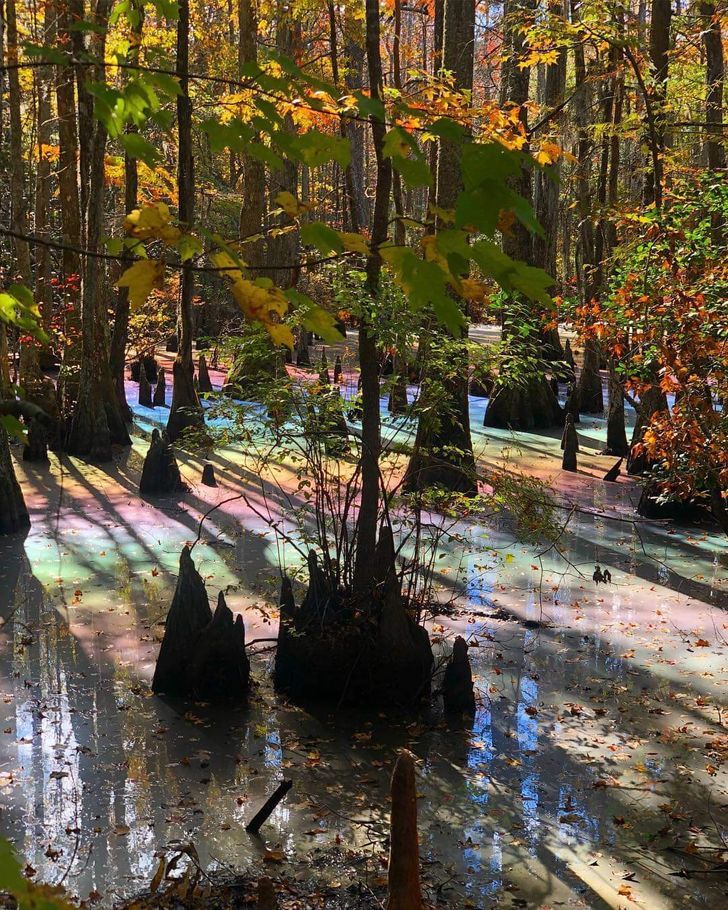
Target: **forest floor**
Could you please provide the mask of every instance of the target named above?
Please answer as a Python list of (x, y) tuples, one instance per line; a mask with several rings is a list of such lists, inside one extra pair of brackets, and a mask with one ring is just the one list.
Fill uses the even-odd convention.
[[(53, 456), (49, 467), (17, 465), (32, 520), (29, 536), (0, 542), (0, 833), (10, 838), (37, 880), (59, 882), (84, 899), (107, 905), (147, 889), (163, 858), (192, 843), (203, 869), (252, 869), (292, 888), (317, 888), (325, 907), (361, 907), (383, 886), (387, 851), (388, 783), (396, 751), (407, 746), (419, 760), (421, 861), (427, 899), (433, 907), (685, 908), (722, 906), (728, 893), (726, 811), (728, 795), (728, 547), (715, 530), (634, 519), (639, 487), (628, 477), (609, 485), (600, 478), (615, 460), (598, 455), (604, 436), (603, 420), (581, 419), (579, 474), (561, 472), (558, 435), (515, 434), (481, 428), (485, 399), (471, 399), (474, 441), (482, 465), (506, 464), (550, 482), (568, 520), (557, 549), (517, 544), (509, 519), (458, 521), (457, 535), (440, 543), (443, 614), (431, 628), (435, 639), (467, 636), (480, 702), (474, 722), (465, 729), (448, 728), (437, 705), (414, 716), (304, 710), (275, 696), (270, 681), (271, 645), (264, 640), (252, 647), (255, 690), (249, 706), (233, 711), (153, 697), (149, 685), (182, 545), (197, 538), (203, 513), (224, 502), (205, 522), (193, 555), (213, 599), (222, 588), (233, 611), (244, 614), (248, 640), (275, 637), (280, 560), (299, 561), (260, 515), (284, 516), (282, 489), (295, 498), (295, 467), (281, 459), (272, 478), (261, 474), (254, 446), (224, 445), (211, 456), (219, 486), (200, 485), (202, 458), (183, 451), (178, 460), (190, 489), (176, 499), (141, 500), (137, 484), (150, 430), (166, 421), (166, 410), (137, 408), (134, 446), (105, 467)], [(294, 780), (294, 788), (255, 839), (243, 827), (283, 775)], [(384, 416), (384, 438), (408, 439), (412, 427)], [(613, 584), (596, 586), (591, 577), (595, 562), (611, 569)], [(310, 897), (300, 897), (299, 906), (317, 906)]]

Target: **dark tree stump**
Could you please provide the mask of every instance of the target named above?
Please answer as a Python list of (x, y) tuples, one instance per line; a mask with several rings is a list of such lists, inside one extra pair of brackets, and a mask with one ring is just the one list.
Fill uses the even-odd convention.
[(342, 380), (342, 363), (341, 356), (337, 354), (334, 361), (333, 380), (334, 384), (339, 384)]
[(140, 406), (151, 408), (153, 406), (152, 391), (146, 370), (144, 369), (140, 369), (139, 376), (139, 388), (138, 401)]
[(379, 376), (382, 378), (390, 376), (394, 373), (394, 362), (391, 354), (388, 352), (381, 362)]
[(470, 394), (476, 397), (483, 397), (490, 398), (493, 393), (495, 383), (492, 377), (486, 374), (474, 373), (470, 382)]
[(505, 429), (512, 429), (530, 432), (564, 425), (564, 414), (545, 376), (530, 382), (527, 387), (513, 386), (502, 386), (495, 389), (493, 394), (489, 399), (484, 419), (484, 426)]
[(211, 487), (217, 487), (217, 483), (214, 470), (214, 466), (210, 463), (206, 463), (203, 467), (201, 478), (201, 483), (206, 486)]
[(218, 604), (211, 622), (199, 632), (189, 665), (189, 692), (197, 698), (212, 702), (243, 701), (247, 698), (250, 675), (250, 665), (245, 648), (245, 631), (242, 615), (235, 617), (229, 608), (221, 591), (218, 598)]
[(291, 349), (286, 346), (284, 350), (284, 360), (285, 364), (289, 365), (293, 365), (293, 355)]
[(443, 696), (445, 711), (450, 714), (475, 714), (476, 706), (471, 667), (468, 654), (468, 645), (462, 637), (458, 636), (455, 640), (451, 657), (446, 667), (443, 682)]
[(166, 407), (166, 370), (161, 366), (158, 371), (158, 376), (153, 396), (153, 406), (158, 407)]
[(295, 698), (333, 703), (373, 703), (409, 706), (430, 692), (433, 658), (428, 634), (406, 611), (394, 565), (391, 540), (381, 536), (372, 568), (373, 598), (366, 606), (343, 603), (339, 592), (332, 591), (314, 553), (309, 555), (309, 587), (300, 608), (296, 608), (289, 581), (284, 579), (281, 594), (281, 615), (275, 665), (275, 683), (277, 688)]
[(140, 382), (141, 367), (143, 363), (147, 379), (149, 383), (153, 383), (157, 381), (158, 373), (158, 365), (154, 357), (150, 355), (145, 355), (132, 362), (130, 369), (131, 375), (131, 379), (135, 382)]
[(176, 332), (168, 336), (166, 343), (166, 351), (172, 353), (177, 353), (179, 346), (179, 339)]
[(204, 355), (200, 354), (198, 365), (198, 375), (199, 391), (203, 393), (213, 393), (213, 388), (206, 361)]
[(570, 416), (574, 423), (580, 423), (580, 395), (578, 385), (574, 382), (567, 383), (567, 391), (565, 409), (566, 417)]
[(578, 437), (576, 431), (572, 414), (567, 414), (566, 421), (561, 441), (561, 449), (563, 450), (562, 469), (568, 471), (573, 472), (577, 472), (577, 453), (579, 449)]
[(399, 755), (393, 772), (391, 785), (390, 847), (388, 869), (388, 892), (384, 910), (423, 910), (424, 906), (422, 898), (420, 882), (415, 762), (411, 753), (404, 750)]
[(39, 420), (35, 419), (30, 422), (27, 431), (27, 443), (23, 449), (23, 461), (45, 464), (49, 463), (48, 452), (48, 438), (45, 426)]
[(158, 657), (152, 684), (153, 692), (174, 696), (185, 696), (190, 695), (189, 666), (200, 632), (212, 622), (212, 616), (204, 584), (194, 565), (189, 547), (185, 546), (181, 553), (179, 572), (176, 589), (166, 622), (164, 636)]
[(144, 462), (140, 484), (140, 494), (145, 495), (162, 495), (177, 492), (184, 488), (179, 469), (173, 451), (172, 447), (166, 432), (153, 429), (151, 443)]
[(606, 472), (603, 479), (608, 482), (616, 482), (621, 473), (621, 466), (623, 462), (623, 458), (619, 458), (619, 459), (613, 467)]
[(27, 529), (30, 525), (30, 520), (22, 492), (14, 471), (7, 434), (4, 427), (0, 426), (0, 534), (8, 534)]
[(567, 365), (567, 374), (565, 378), (567, 382), (574, 382), (576, 378), (576, 365), (570, 341), (571, 340), (567, 338), (564, 349), (564, 360)]

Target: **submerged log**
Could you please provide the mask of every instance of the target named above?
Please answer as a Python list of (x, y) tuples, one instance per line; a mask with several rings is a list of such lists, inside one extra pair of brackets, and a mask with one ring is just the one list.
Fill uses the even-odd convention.
[(450, 714), (475, 714), (476, 706), (471, 667), (468, 652), (468, 645), (462, 637), (458, 636), (455, 640), (451, 657), (446, 667), (443, 682), (443, 696), (445, 711)]
[(151, 443), (144, 461), (140, 483), (140, 494), (145, 495), (162, 495), (177, 492), (184, 488), (180, 473), (167, 432), (154, 429), (152, 433)]
[(21, 489), (16, 477), (12, 461), (7, 433), (2, 425), (0, 425), (0, 534), (10, 534), (30, 527), (30, 520)]
[(213, 393), (213, 388), (206, 361), (204, 355), (200, 353), (198, 365), (198, 373), (199, 391), (203, 393)]
[(412, 754), (404, 750), (399, 755), (393, 772), (391, 785), (390, 847), (388, 869), (388, 893), (384, 910), (423, 910), (424, 906), (420, 887), (419, 854), (417, 820), (417, 801), (415, 763)]
[(140, 406), (152, 408), (153, 407), (152, 392), (146, 369), (140, 369), (139, 374), (139, 383), (138, 402)]
[(608, 482), (616, 482), (621, 473), (621, 466), (623, 462), (623, 458), (619, 458), (615, 465), (606, 472), (603, 479)]
[(158, 407), (162, 407), (166, 406), (166, 372), (164, 368), (160, 366), (158, 373), (158, 375), (153, 397), (153, 406)]
[(204, 584), (194, 565), (189, 547), (185, 546), (180, 557), (180, 569), (174, 596), (166, 621), (165, 633), (157, 661), (152, 686), (154, 692), (177, 697), (192, 697), (216, 702), (241, 701), (246, 698), (249, 686), (250, 666), (245, 649), (245, 632), (242, 616), (234, 618), (221, 591), (214, 616), (210, 609)]
[(188, 671), (190, 659), (201, 631), (212, 622), (212, 616), (204, 583), (194, 564), (189, 547), (185, 546), (181, 553), (176, 590), (166, 619), (165, 632), (156, 665), (152, 686), (153, 692), (176, 696), (185, 696), (190, 694)]
[(579, 443), (574, 423), (574, 419), (572, 415), (568, 413), (561, 441), (561, 449), (563, 450), (562, 469), (568, 471), (573, 472), (577, 472), (577, 453), (579, 450)]
[(293, 785), (293, 781), (283, 779), (275, 790), (260, 809), (246, 826), (246, 831), (253, 834), (257, 834), (261, 826), (266, 822), (277, 806), (291, 789)]
[(342, 381), (342, 362), (341, 357), (338, 353), (335, 358), (333, 376), (333, 382), (337, 384)]

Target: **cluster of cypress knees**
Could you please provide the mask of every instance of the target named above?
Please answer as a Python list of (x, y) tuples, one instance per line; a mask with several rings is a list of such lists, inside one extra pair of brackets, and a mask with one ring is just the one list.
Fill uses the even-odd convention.
[[(279, 632), (274, 677), (276, 688), (293, 697), (313, 701), (398, 703), (405, 708), (430, 695), (434, 663), (428, 633), (409, 616), (398, 598), (395, 578), (385, 579), (372, 594), (376, 607), (366, 616), (337, 602), (331, 595), (314, 551), (309, 554), (309, 587), (297, 609), (290, 580), (285, 576), (282, 583)], [(152, 682), (152, 691), (172, 697), (191, 698), (217, 703), (245, 702), (252, 684), (243, 616), (234, 616), (220, 591), (215, 612), (211, 610), (205, 585), (193, 562), (192, 548), (186, 545), (181, 552), (178, 577)], [(467, 642), (458, 635), (444, 672), (441, 689), (447, 715), (473, 715), (477, 708)], [(378, 612), (379, 628), (371, 635), (372, 620)]]

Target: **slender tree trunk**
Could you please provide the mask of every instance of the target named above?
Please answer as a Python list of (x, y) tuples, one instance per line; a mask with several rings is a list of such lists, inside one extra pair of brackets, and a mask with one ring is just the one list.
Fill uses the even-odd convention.
[[(67, 442), (68, 452), (97, 461), (106, 461), (112, 459), (112, 444), (130, 445), (131, 441), (119, 408), (108, 359), (109, 344), (107, 331), (108, 315), (104, 261), (93, 254), (102, 251), (102, 239), (104, 228), (104, 172), (107, 135), (102, 122), (95, 120), (89, 146), (85, 249), (89, 252), (84, 256), (82, 288), (82, 360), (77, 403)], [(97, 35), (93, 51), (98, 61), (104, 60), (106, 28), (112, 0), (96, 0), (95, 23), (103, 30)], [(104, 64), (100, 61), (94, 68), (94, 79), (104, 81)]]
[(726, 168), (726, 153), (724, 144), (723, 125), (724, 59), (720, 14), (715, 0), (701, 0), (699, 7), (704, 21), (702, 34), (706, 60), (706, 142), (708, 167), (712, 170), (720, 170)]
[[(409, 490), (420, 490), (435, 484), (451, 491), (474, 495), (477, 491), (477, 480), (470, 425), (468, 387), (469, 383), (468, 352), (465, 337), (448, 344), (445, 373), (431, 367), (422, 385), (421, 396), (426, 406), (420, 417), (413, 455), (408, 466), (405, 484)], [(472, 90), (475, 28), (475, 0), (446, 0), (444, 11), (443, 66), (454, 74), (455, 86), (462, 91)], [(452, 209), (462, 188), (458, 146), (441, 139), (438, 156), (436, 200), (439, 209)], [(443, 389), (441, 405), (435, 414), (426, 405), (431, 396), (427, 389), (430, 384)]]
[[(361, 374), (362, 412), (362, 441), (361, 464), (362, 487), (357, 529), (357, 549), (353, 583), (355, 591), (363, 596), (371, 588), (379, 511), (379, 459), (381, 450), (380, 427), (380, 396), (377, 352), (375, 334), (366, 312), (362, 312), (359, 331), (359, 355)], [(378, 296), (382, 262), (378, 246), (386, 241), (392, 183), (391, 159), (384, 157), (384, 139), (387, 127), (384, 121), (373, 114), (371, 118), (372, 139), (376, 158), (377, 178), (371, 236), (371, 251), (366, 263), (366, 287), (373, 300)], [(380, 0), (366, 0), (366, 49), (371, 97), (376, 100), (383, 99), (383, 81), (380, 42)]]
[[(563, 424), (563, 414), (553, 391), (545, 376), (538, 376), (528, 383), (527, 387), (498, 386), (489, 401), (484, 420), (484, 426), (507, 427), (529, 431)], [(524, 21), (528, 20), (537, 8), (537, 0), (507, 0), (504, 23), (506, 51), (503, 57), (501, 70), (500, 102), (502, 107), (510, 102), (519, 106), (521, 122), (527, 127), (527, 103), (529, 99), (530, 68), (519, 66), (526, 44), (526, 36), (522, 28)], [(503, 234), (503, 251), (515, 259), (530, 263), (532, 256), (532, 244), (530, 232), (516, 218), (510, 231)], [(525, 166), (513, 184), (513, 189), (528, 201), (532, 198), (531, 173)], [(503, 314), (503, 332), (505, 336), (514, 335), (517, 327), (512, 325), (507, 302)]]
[[(59, 141), (58, 178), (61, 221), (61, 239), (63, 244), (61, 285), (63, 296), (63, 331), (65, 338), (59, 382), (59, 397), (63, 414), (71, 411), (77, 397), (81, 354), (80, 335), (80, 285), (81, 265), (78, 251), (82, 245), (79, 175), (79, 155), (74, 68), (66, 63), (56, 66), (56, 80), (55, 84)], [(68, 51), (72, 48), (72, 34), (70, 30), (73, 20), (67, 0), (57, 0), (56, 12), (59, 46)]]
[[(248, 155), (242, 155), (243, 174), (242, 189), (243, 201), (240, 212), (239, 223), (240, 238), (252, 237), (260, 233), (262, 229), (265, 210), (265, 169), (264, 164)], [(258, 26), (256, 0), (238, 0), (238, 23), (239, 27), (238, 46), (238, 64), (241, 71), (244, 67), (257, 63), (257, 36)], [(245, 243), (243, 250), (243, 259), (252, 267), (262, 264), (265, 246), (262, 239)]]
[[(167, 432), (171, 441), (177, 440), (184, 431), (190, 429), (202, 429), (204, 425), (203, 413), (194, 384), (194, 368), (192, 355), (194, 274), (188, 261), (182, 266), (177, 310), (178, 350), (173, 367), (173, 394), (167, 426)], [(179, 219), (185, 225), (192, 226), (194, 221), (194, 196), (195, 188), (193, 166), (191, 100), (189, 96), (189, 53), (190, 15), (189, 0), (179, 0), (178, 9), (176, 69), (181, 91), (177, 99), (178, 141), (178, 195)]]
[(664, 168), (664, 155), (666, 144), (666, 104), (669, 67), (670, 35), (672, 12), (672, 0), (652, 0), (652, 13), (650, 23), (649, 48), (652, 83), (649, 93), (652, 112), (653, 128), (647, 140), (655, 147), (652, 151), (653, 167), (648, 171), (644, 191), (644, 201), (647, 205), (654, 203), (657, 209), (661, 209), (662, 203)]
[[(130, 310), (128, 288), (118, 288), (115, 317), (110, 346), (110, 367), (120, 411), (125, 420), (131, 422), (132, 412), (125, 395), (125, 369)], [(124, 209), (126, 214), (131, 213), (138, 206), (138, 165), (136, 159), (125, 152), (124, 161), (125, 182), (124, 187)], [(136, 25), (132, 30), (129, 58), (131, 64), (138, 64), (144, 23), (144, 8), (140, 6), (137, 12), (138, 18)], [(124, 252), (122, 268), (126, 269), (133, 261), (129, 250)], [(129, 132), (136, 131), (136, 127), (131, 126)]]
[[(561, 166), (558, 161), (541, 171), (536, 171), (535, 204), (535, 215), (544, 232), (543, 236), (533, 235), (533, 264), (544, 269), (547, 273), (557, 279), (557, 248), (559, 217), (560, 174)], [(566, 74), (567, 64), (565, 47), (559, 47), (557, 60), (546, 68), (543, 104), (547, 112), (554, 110), (563, 102), (566, 84)], [(563, 352), (557, 328), (543, 332), (545, 348), (549, 357), (558, 360), (562, 358)], [(548, 7), (549, 16), (554, 25), (562, 18), (563, 6), (562, 0), (549, 0)], [(560, 118), (556, 117), (549, 122), (551, 127), (560, 122)]]

